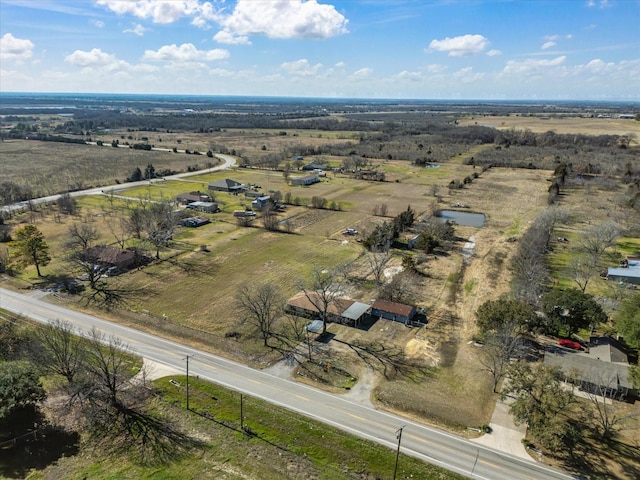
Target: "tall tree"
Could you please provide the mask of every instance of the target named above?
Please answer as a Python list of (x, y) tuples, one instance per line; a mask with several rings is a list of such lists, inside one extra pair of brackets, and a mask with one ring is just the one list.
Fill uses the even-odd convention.
[(73, 224), (68, 231), (68, 239), (67, 246), (72, 249), (86, 250), (92, 246), (92, 243), (96, 241), (99, 237), (98, 231), (96, 227), (89, 224), (84, 223), (80, 224)]
[(480, 352), (480, 356), (479, 361), (486, 371), (491, 374), (493, 383), (493, 392), (496, 393), (498, 385), (506, 373), (512, 359), (517, 358), (522, 349), (521, 339), (519, 334), (520, 326), (514, 320), (510, 323), (501, 323), (494, 329), (486, 334), (483, 347)]
[(15, 234), (15, 238), (13, 256), (14, 260), (18, 266), (23, 267), (30, 265), (35, 265), (38, 277), (42, 277), (40, 267), (48, 265), (51, 259), (48, 253), (49, 248), (42, 233), (35, 225), (28, 224), (19, 229)]
[(39, 378), (37, 370), (31, 363), (22, 361), (11, 361), (7, 362), (0, 362), (0, 419), (9, 415), (16, 410), (37, 403), (45, 398), (45, 392)]
[(177, 224), (177, 220), (173, 214), (174, 206), (171, 202), (164, 202), (152, 203), (145, 212), (144, 228), (147, 233), (147, 241), (151, 243), (156, 249), (156, 258), (160, 259), (160, 249), (167, 246), (173, 235), (174, 230)]
[(618, 225), (613, 222), (605, 222), (605, 223), (594, 225), (585, 231), (580, 237), (579, 244), (581, 249), (586, 253), (592, 257), (592, 264), (597, 264), (601, 256), (607, 248), (614, 245), (620, 233), (620, 229)]
[(534, 310), (530, 305), (518, 300), (505, 298), (487, 301), (479, 307), (476, 313), (477, 321), (478, 326), (483, 333), (493, 331), (499, 331), (504, 326), (514, 327), (518, 333), (523, 333), (531, 330), (536, 323), (537, 316)]
[(41, 365), (47, 372), (60, 375), (66, 378), (69, 383), (72, 383), (82, 368), (84, 357), (84, 348), (83, 343), (80, 337), (76, 335), (72, 326), (69, 322), (58, 319), (35, 330), (36, 339), (38, 343), (33, 353), (37, 364)]
[(236, 302), (245, 319), (257, 326), (264, 341), (264, 346), (268, 346), (268, 340), (272, 334), (273, 323), (280, 317), (284, 301), (277, 287), (272, 283), (262, 283), (260, 284), (241, 287), (236, 294)]
[(510, 407), (510, 411), (518, 424), (523, 423), (527, 424), (530, 432), (544, 447), (554, 450), (562, 449), (572, 445), (579, 433), (569, 422), (564, 413), (567, 408), (574, 400), (573, 393), (564, 389), (560, 369), (521, 361), (513, 365), (509, 370), (508, 375), (509, 379), (504, 386), (501, 394), (502, 398), (510, 397), (514, 399)]
[(313, 267), (309, 278), (305, 283), (304, 279), (300, 281), (300, 286), (308, 300), (316, 309), (319, 313), (323, 324), (323, 329), (322, 333), (325, 334), (327, 326), (329, 308), (335, 303), (342, 289), (342, 274), (341, 269), (332, 270), (322, 269), (318, 267)]
[(565, 329), (567, 336), (570, 336), (578, 330), (582, 328), (587, 328), (591, 326), (596, 326), (607, 321), (607, 316), (602, 308), (591, 295), (582, 292), (576, 289), (568, 289), (566, 290), (554, 289), (543, 295), (542, 300), (543, 309), (549, 321), (548, 326), (549, 333), (557, 333), (560, 328)]
[(640, 295), (636, 294), (624, 300), (615, 315), (615, 325), (618, 333), (623, 336), (626, 343), (630, 346), (634, 348), (640, 349)]

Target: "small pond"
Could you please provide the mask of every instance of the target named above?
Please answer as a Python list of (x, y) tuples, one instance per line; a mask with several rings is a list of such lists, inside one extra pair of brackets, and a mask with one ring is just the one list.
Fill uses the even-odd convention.
[(484, 226), (486, 219), (485, 215), (481, 213), (464, 212), (452, 210), (441, 210), (437, 216), (443, 221), (452, 221), (459, 225), (465, 226), (480, 227)]

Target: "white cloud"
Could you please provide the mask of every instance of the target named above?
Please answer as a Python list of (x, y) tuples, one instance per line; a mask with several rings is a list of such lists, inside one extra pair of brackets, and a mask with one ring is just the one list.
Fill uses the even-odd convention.
[(554, 46), (556, 46), (556, 42), (552, 41), (546, 41), (541, 47), (542, 50), (550, 48)]
[(567, 56), (561, 56), (551, 60), (544, 59), (540, 60), (534, 59), (530, 59), (519, 61), (512, 60), (507, 62), (507, 64), (503, 70), (503, 73), (510, 74), (535, 74), (544, 72), (548, 68), (559, 66), (565, 62)]
[(571, 40), (573, 38), (573, 34), (568, 34), (564, 36), (566, 37), (565, 38), (569, 40)]
[(103, 21), (95, 19), (90, 19), (89, 22), (91, 24), (98, 28), (103, 28), (105, 27), (105, 23)]
[(150, 18), (155, 23), (165, 24), (172, 23), (183, 17), (196, 15), (203, 9), (197, 0), (97, 0), (97, 5), (103, 6), (119, 15), (130, 14), (139, 18), (146, 19)]
[(559, 35), (555, 34), (553, 35), (547, 35), (542, 38), (548, 42), (553, 42), (557, 41), (560, 37)]
[(600, 59), (594, 59), (585, 65), (585, 68), (589, 71), (593, 73), (599, 74), (604, 73), (611, 69), (611, 68), (615, 67), (615, 64), (610, 62), (608, 63)]
[(444, 52), (448, 52), (449, 56), (454, 57), (472, 55), (480, 53), (491, 44), (488, 39), (481, 35), (476, 34), (474, 35), (469, 34), (452, 38), (448, 37), (442, 40), (434, 40), (429, 44), (429, 49)]
[(486, 55), (491, 57), (496, 56), (498, 56), (502, 55), (502, 51), (495, 49), (491, 49), (493, 50), (489, 50)]
[(221, 30), (212, 38), (216, 41), (223, 44), (249, 45), (252, 45), (247, 36), (243, 35), (236, 35), (226, 30)]
[(322, 64), (317, 64), (312, 66), (307, 59), (302, 59), (292, 62), (285, 62), (281, 64), (281, 68), (291, 75), (302, 76), (310, 76), (317, 75), (319, 71), (322, 67)]
[(140, 24), (133, 24), (132, 28), (126, 29), (122, 32), (125, 33), (133, 33), (138, 36), (142, 37), (146, 31), (148, 31), (149, 30)]
[(600, 0), (599, 2), (595, 0), (588, 0), (587, 2), (587, 6), (591, 8), (598, 6), (600, 6), (600, 8), (604, 8), (608, 6), (610, 1), (606, 0)]
[(5, 33), (0, 40), (0, 60), (24, 60), (30, 58), (33, 54), (34, 43), (27, 39), (20, 39), (15, 37), (10, 33)]
[(85, 51), (77, 50), (65, 58), (65, 61), (79, 67), (100, 67), (117, 64), (120, 62), (114, 55), (103, 52), (101, 49), (95, 48), (90, 51)]
[(447, 66), (439, 64), (431, 64), (426, 67), (427, 68), (427, 72), (432, 73), (440, 73), (444, 72), (447, 68)]
[(461, 69), (453, 74), (452, 76), (463, 83), (470, 83), (481, 80), (486, 74), (479, 72), (474, 72), (472, 67), (467, 67), (462, 69)]
[(199, 50), (191, 43), (186, 43), (179, 46), (175, 44), (162, 46), (158, 51), (146, 50), (143, 58), (146, 60), (156, 61), (179, 62), (177, 63), (187, 62), (202, 61), (207, 62), (225, 59), (229, 57), (229, 52), (223, 49)]
[(337, 68), (344, 68), (346, 65), (347, 64), (343, 61), (341, 61), (335, 64), (336, 69)]
[(365, 67), (355, 71), (351, 76), (352, 79), (363, 79), (368, 78), (372, 75), (373, 71), (371, 68)]
[(421, 72), (413, 72), (407, 71), (405, 70), (393, 76), (393, 79), (400, 80), (415, 81), (419, 81), (423, 79), (423, 76)]
[(347, 26), (348, 20), (331, 5), (323, 4), (318, 4), (316, 0), (293, 0), (283, 1), (261, 0), (238, 0), (233, 12), (221, 21), (225, 30), (234, 35), (253, 35), (258, 34), (273, 38), (289, 39), (294, 38), (324, 39), (347, 33)]

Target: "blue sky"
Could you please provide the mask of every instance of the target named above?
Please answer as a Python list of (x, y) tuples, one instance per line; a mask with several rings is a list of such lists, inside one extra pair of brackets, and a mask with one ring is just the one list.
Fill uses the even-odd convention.
[(640, 100), (640, 0), (238, 0), (0, 0), (0, 92), (147, 93), (172, 94), (433, 99), (555, 99)]

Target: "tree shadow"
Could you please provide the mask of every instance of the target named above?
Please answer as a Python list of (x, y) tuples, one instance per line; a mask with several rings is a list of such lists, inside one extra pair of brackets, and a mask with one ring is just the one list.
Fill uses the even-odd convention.
[(39, 410), (30, 407), (17, 412), (0, 422), (0, 478), (26, 478), (31, 470), (41, 470), (65, 456), (72, 456), (78, 453), (80, 437), (77, 432), (69, 432), (61, 428), (46, 424), (46, 420)]

